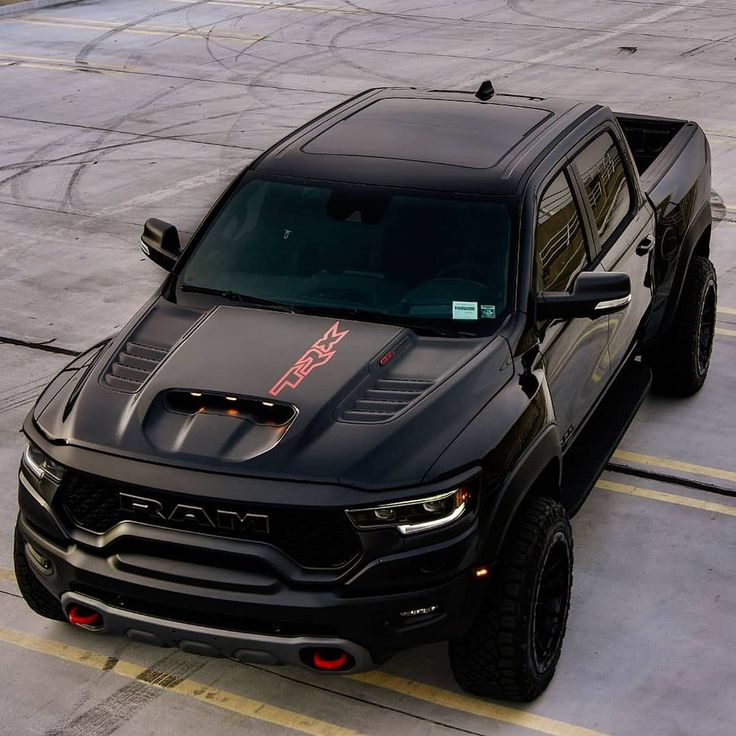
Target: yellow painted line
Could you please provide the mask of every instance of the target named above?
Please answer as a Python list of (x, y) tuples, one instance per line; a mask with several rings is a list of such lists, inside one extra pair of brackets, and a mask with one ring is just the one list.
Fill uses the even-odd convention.
[(643, 465), (677, 470), (729, 481), (736, 482), (736, 472), (719, 468), (690, 463), (682, 461), (652, 456), (621, 450), (617, 450), (612, 458), (636, 463)]
[(597, 482), (596, 487), (600, 489), (624, 494), (701, 510), (736, 517), (736, 506), (730, 506), (716, 502), (706, 501), (630, 485), (623, 484), (601, 479)]
[(14, 583), (14, 585), (17, 581), (14, 572), (11, 570), (6, 568), (0, 567), (0, 581)]
[[(232, 6), (259, 9), (280, 9), (307, 12), (311, 12), (347, 14), (365, 14), (373, 11), (367, 9), (333, 5), (309, 4), (296, 4), (288, 2), (262, 2), (243, 0), (211, 0), (206, 4), (217, 6)], [(199, 3), (201, 0), (170, 0), (174, 2), (189, 4)]]
[(736, 330), (731, 330), (723, 328), (715, 327), (715, 334), (718, 335), (723, 336), (736, 337)]
[(717, 306), (717, 312), (725, 314), (734, 315), (736, 315), (736, 308), (719, 306), (718, 308)]
[(108, 656), (16, 630), (0, 626), (0, 641), (25, 649), (98, 670), (107, 670), (123, 677), (141, 682), (153, 687), (174, 693), (247, 717), (313, 736), (360, 736), (360, 732), (302, 714), (270, 705), (266, 703), (188, 679), (172, 685), (166, 685), (172, 678), (160, 677), (153, 681), (142, 677), (148, 668), (119, 659), (111, 669)]
[(100, 70), (92, 68), (76, 67), (69, 65), (63, 65), (47, 63), (18, 61), (19, 62), (0, 62), (0, 66), (8, 68), (25, 69), (33, 69), (58, 72), (65, 72), (86, 71), (103, 76), (110, 76), (123, 73), (122, 71)]
[(412, 697), (435, 705), (518, 726), (552, 736), (607, 736), (601, 732), (532, 713), (527, 711), (493, 703), (466, 695), (443, 689), (383, 672), (376, 671), (346, 676), (350, 679)]
[(51, 27), (103, 30), (110, 31), (115, 30), (121, 33), (127, 33), (199, 40), (205, 40), (205, 36), (211, 39), (244, 41), (249, 43), (262, 40), (265, 36), (254, 34), (244, 34), (222, 31), (212, 31), (205, 29), (199, 31), (183, 28), (137, 25), (127, 28), (118, 23), (102, 21), (82, 20), (73, 20), (43, 16), (35, 16), (31, 17), (10, 17), (6, 22), (16, 23), (33, 24)]
[(6, 53), (0, 52), (0, 64), (18, 64), (29, 65), (37, 63), (56, 67), (57, 65), (68, 69), (113, 72), (138, 72), (142, 70), (137, 67), (129, 66), (113, 65), (95, 62), (78, 62), (72, 59), (67, 59), (52, 57), (25, 55), (27, 54)]

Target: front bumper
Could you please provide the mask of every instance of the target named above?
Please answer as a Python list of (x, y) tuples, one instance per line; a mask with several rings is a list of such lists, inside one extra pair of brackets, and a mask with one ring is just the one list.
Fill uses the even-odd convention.
[[(422, 586), (397, 586), (385, 572), (426, 557), (421, 549), (397, 555), (373, 563), (357, 580), (372, 581), (367, 590), (356, 583), (353, 588), (343, 580), (310, 584), (219, 568), (210, 564), (168, 564), (165, 551), (174, 547), (172, 530), (160, 530), (159, 547), (144, 555), (150, 540), (140, 540), (140, 554), (121, 553), (116, 542), (100, 550), (73, 538), (49, 533), (54, 527), (68, 535), (70, 530), (21, 483), (19, 531), (26, 544), (26, 558), (40, 581), (61, 602), (67, 614), (72, 606), (82, 606), (102, 614), (101, 633), (124, 634), (131, 639), (161, 646), (177, 646), (190, 652), (254, 663), (309, 665), (305, 652), (315, 649), (347, 652), (351, 664), (340, 672), (363, 670), (383, 661), (398, 650), (459, 636), (470, 625), (483, 593), (484, 581), (473, 577), (466, 565), (460, 573), (438, 580), (430, 574)], [(431, 558), (467, 559), (477, 544), (477, 527), (471, 527), (458, 538), (430, 548)], [(121, 536), (121, 543), (137, 537), (133, 527)], [(199, 535), (181, 534), (178, 541), (191, 543)], [(401, 614), (430, 609), (427, 615), (405, 616)]]
[(303, 653), (314, 650), (322, 651), (335, 650), (346, 653), (349, 657), (350, 667), (341, 671), (358, 671), (370, 669), (374, 663), (370, 653), (363, 647), (347, 640), (327, 637), (280, 637), (241, 632), (232, 632), (214, 627), (199, 626), (138, 613), (107, 605), (89, 596), (67, 591), (61, 597), (62, 607), (67, 616), (75, 606), (99, 613), (102, 623), (97, 627), (84, 626), (100, 633), (126, 636), (133, 641), (164, 647), (176, 646), (189, 653), (206, 656), (227, 658), (243, 663), (266, 665), (307, 665), (308, 660)]

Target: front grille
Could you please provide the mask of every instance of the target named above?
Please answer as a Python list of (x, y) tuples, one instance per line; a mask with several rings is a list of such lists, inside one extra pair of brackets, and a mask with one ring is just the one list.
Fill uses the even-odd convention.
[(137, 518), (133, 512), (121, 507), (120, 493), (138, 496), (160, 503), (163, 515), (168, 515), (178, 505), (193, 506), (203, 510), (208, 519), (217, 519), (217, 509), (236, 512), (243, 516), (247, 513), (268, 515), (268, 533), (256, 531), (215, 528), (192, 521), (174, 521), (149, 515), (140, 521), (162, 527), (188, 530), (220, 536), (268, 543), (278, 548), (300, 566), (313, 569), (338, 569), (346, 566), (361, 553), (359, 538), (341, 509), (265, 507), (226, 501), (218, 501), (177, 494), (121, 483), (99, 477), (68, 471), (53, 503), (74, 525), (97, 534), (105, 533), (118, 523)]

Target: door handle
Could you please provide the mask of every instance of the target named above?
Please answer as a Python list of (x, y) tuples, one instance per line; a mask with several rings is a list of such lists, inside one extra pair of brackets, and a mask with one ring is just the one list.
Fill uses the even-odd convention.
[(640, 256), (644, 256), (651, 252), (655, 244), (655, 237), (651, 234), (649, 234), (639, 243), (636, 249), (636, 254)]

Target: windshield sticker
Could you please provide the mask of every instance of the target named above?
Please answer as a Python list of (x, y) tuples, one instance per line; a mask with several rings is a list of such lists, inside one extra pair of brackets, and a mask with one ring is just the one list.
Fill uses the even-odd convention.
[(452, 301), (452, 318), (456, 320), (478, 320), (478, 302), (456, 301)]
[(496, 309), (495, 305), (480, 305), (480, 315), (481, 319), (495, 319), (496, 315)]
[(313, 370), (326, 364), (332, 359), (336, 352), (335, 347), (349, 332), (349, 330), (339, 331), (339, 320), (301, 356), (277, 382), (269, 391), (270, 396), (276, 397), (284, 388), (296, 389), (300, 384)]

